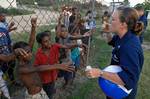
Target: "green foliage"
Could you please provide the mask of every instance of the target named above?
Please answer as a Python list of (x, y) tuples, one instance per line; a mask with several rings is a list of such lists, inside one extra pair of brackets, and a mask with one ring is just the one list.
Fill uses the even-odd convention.
[(24, 9), (11, 8), (7, 9), (0, 7), (0, 13), (5, 13), (7, 15), (25, 15), (35, 13), (33, 11), (23, 10)]
[(150, 10), (150, 2), (143, 2), (145, 3), (140, 3), (135, 6), (142, 6), (146, 12), (146, 10)]
[(127, 5), (131, 4), (130, 3), (129, 0), (124, 0), (124, 4)]
[[(34, 1), (36, 0), (15, 0), (20, 4), (26, 4), (30, 5), (34, 4)], [(43, 1), (44, 0), (42, 0), (42, 1)]]
[[(52, 4), (52, 2), (51, 1), (55, 1), (55, 0), (17, 0), (17, 1), (19, 4), (23, 4), (23, 5), (33, 5), (34, 4), (34, 2), (37, 2), (39, 6), (48, 6)], [(57, 0), (56, 0), (57, 1)]]

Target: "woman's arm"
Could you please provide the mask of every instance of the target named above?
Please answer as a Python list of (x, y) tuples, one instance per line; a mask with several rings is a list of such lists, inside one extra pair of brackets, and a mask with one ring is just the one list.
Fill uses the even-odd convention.
[(111, 81), (117, 84), (124, 86), (125, 84), (124, 83), (118, 75), (119, 74), (114, 73), (106, 72), (96, 68), (92, 68), (91, 70), (87, 71), (87, 76), (92, 78), (96, 78), (101, 77)]

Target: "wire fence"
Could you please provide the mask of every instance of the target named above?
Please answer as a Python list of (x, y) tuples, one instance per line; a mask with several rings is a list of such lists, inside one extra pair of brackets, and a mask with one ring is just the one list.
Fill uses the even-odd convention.
[[(56, 26), (58, 22), (58, 18), (62, 9), (63, 6), (77, 7), (83, 17), (87, 11), (90, 10), (94, 13), (92, 14), (95, 15), (95, 19), (97, 16), (99, 20), (102, 8), (102, 6), (101, 3), (96, 2), (96, 0), (1, 0), (0, 3), (0, 12), (4, 14), (6, 14), (6, 20), (8, 24), (12, 23), (13, 22), (15, 27), (17, 27), (17, 29), (11, 32), (10, 35), (12, 42), (21, 41), (27, 41), (29, 37), (29, 35), (31, 28), (31, 22), (30, 22), (32, 17), (37, 17), (37, 27), (38, 25), (37, 32), (39, 32), (45, 30), (50, 30), (55, 35), (54, 31)], [(18, 88), (14, 87), (14, 81), (16, 85), (16, 78), (13, 77), (17, 76), (15, 69), (15, 62), (9, 62), (11, 63), (6, 63), (9, 67), (4, 70), (5, 71), (3, 77), (6, 81), (7, 80), (6, 84), (2, 86), (0, 86), (1, 91), (3, 91), (3, 94), (6, 96), (3, 89), (4, 86), (8, 85), (10, 89), (10, 94), (14, 96), (15, 98), (13, 99), (23, 99), (23, 97), (16, 98), (19, 94), (23, 94), (21, 95), (24, 96), (24, 90), (23, 93), (19, 91), (21, 89), (16, 89)], [(100, 25), (100, 21), (98, 21), (98, 25), (96, 26)], [(7, 95), (7, 90), (5, 90), (5, 91)], [(3, 99), (3, 97), (0, 97), (0, 99)]]

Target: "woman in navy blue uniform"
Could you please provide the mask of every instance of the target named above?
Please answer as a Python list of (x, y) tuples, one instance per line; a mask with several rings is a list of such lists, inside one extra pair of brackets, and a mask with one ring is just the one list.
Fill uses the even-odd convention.
[[(117, 65), (121, 67), (122, 69), (122, 71), (118, 73), (115, 73), (105, 72), (99, 69), (95, 68), (94, 68), (87, 72), (87, 76), (89, 76), (93, 78), (101, 77), (105, 79), (107, 79), (119, 85), (122, 85), (129, 90), (130, 89), (132, 89), (131, 93), (125, 98), (123, 99), (135, 99), (137, 90), (138, 82), (142, 68), (144, 60), (142, 47), (141, 46), (140, 41), (136, 35), (140, 30), (141, 32), (142, 23), (138, 22), (138, 16), (137, 12), (134, 8), (126, 7), (118, 7), (114, 12), (112, 16), (112, 20), (111, 24), (110, 29), (111, 32), (116, 33), (109, 42), (108, 44), (112, 46), (113, 46), (112, 56), (110, 65)], [(113, 99), (108, 97), (107, 97), (107, 99)]]

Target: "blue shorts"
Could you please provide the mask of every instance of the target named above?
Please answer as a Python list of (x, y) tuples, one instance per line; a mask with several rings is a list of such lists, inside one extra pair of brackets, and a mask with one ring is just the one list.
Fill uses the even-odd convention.
[(58, 77), (62, 77), (66, 80), (70, 80), (74, 78), (74, 72), (69, 72), (61, 70), (60, 69), (58, 76)]
[(77, 67), (81, 66), (80, 65), (80, 55), (75, 58), (71, 60), (74, 62), (74, 66)]

